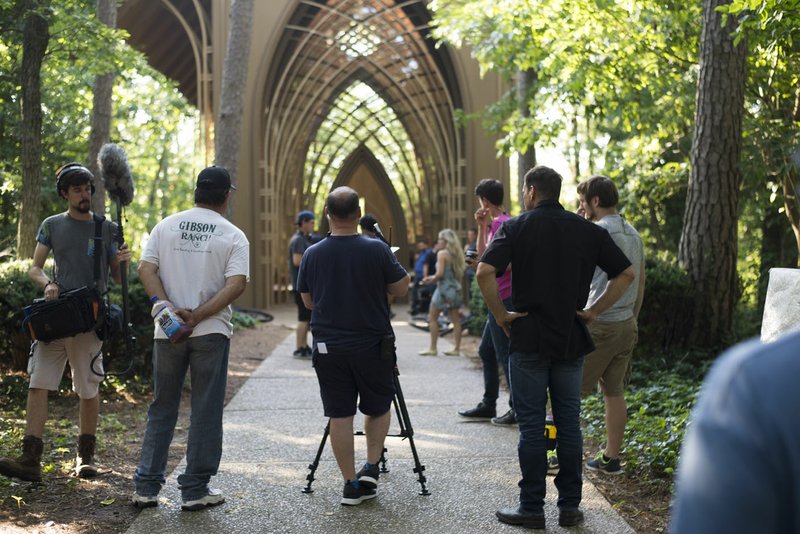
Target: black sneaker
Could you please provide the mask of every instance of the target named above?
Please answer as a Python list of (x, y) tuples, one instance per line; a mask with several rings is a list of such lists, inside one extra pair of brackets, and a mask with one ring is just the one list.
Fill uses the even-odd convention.
[(578, 509), (566, 509), (560, 511), (559, 516), (559, 525), (563, 527), (571, 527), (576, 525), (584, 521), (584, 514), (582, 510)]
[(312, 355), (312, 350), (308, 347), (302, 347), (296, 349), (293, 353), (293, 357), (297, 359), (309, 359)]
[(377, 464), (372, 465), (369, 467), (365, 463), (361, 470), (356, 475), (360, 485), (365, 486), (369, 488), (376, 489), (378, 484), (379, 476), (379, 468)]
[(471, 419), (485, 419), (490, 420), (496, 416), (496, 410), (495, 406), (486, 405), (482, 400), (475, 408), (458, 412), (460, 416)]
[(497, 417), (492, 418), (491, 421), (492, 424), (502, 426), (513, 426), (517, 425), (517, 421), (513, 409), (509, 409), (504, 415)]
[(362, 502), (376, 497), (376, 490), (373, 488), (368, 488), (367, 486), (360, 484), (359, 487), (355, 487), (349, 482), (345, 482), (341, 504), (354, 506), (359, 504)]
[(603, 451), (600, 451), (594, 459), (588, 460), (586, 464), (587, 469), (597, 472), (601, 472), (612, 475), (619, 475), (624, 473), (618, 458), (612, 459), (606, 457)]

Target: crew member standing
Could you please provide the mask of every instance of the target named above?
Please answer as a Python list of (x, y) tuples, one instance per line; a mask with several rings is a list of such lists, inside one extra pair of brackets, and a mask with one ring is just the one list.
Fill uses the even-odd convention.
[[(345, 482), (341, 504), (354, 505), (375, 497), (379, 473), (378, 464), (390, 422), (390, 408), (395, 393), (393, 376), (396, 360), (387, 294), (402, 297), (408, 292), (409, 277), (387, 245), (380, 240), (358, 234), (358, 223), (361, 215), (358, 193), (349, 187), (338, 187), (326, 199), (325, 213), (329, 220), (331, 232), (327, 238), (309, 248), (303, 257), (298, 277), (298, 289), (306, 306), (312, 310), (311, 327), (314, 341), (313, 364), (318, 378), (325, 415), (330, 418), (330, 435), (332, 449)], [(353, 422), (358, 402), (359, 410), (365, 415), (364, 425), (367, 444), (367, 460), (357, 474), (354, 457)]]
[[(97, 476), (94, 457), (99, 406), (99, 383), (103, 380), (102, 343), (93, 330), (48, 342), (34, 342), (33, 353), (28, 366), (30, 381), (27, 403), (26, 430), (22, 446), (22, 455), (16, 459), (0, 458), (0, 474), (29, 481), (41, 481), (42, 438), (48, 414), (48, 391), (57, 391), (67, 360), (70, 364), (73, 389), (79, 397), (79, 424), (78, 453), (74, 469), (76, 475), (85, 478)], [(60, 168), (56, 174), (58, 195), (68, 203), (68, 211), (46, 218), (40, 226), (29, 275), (35, 284), (43, 288), (43, 295), (46, 300), (56, 300), (62, 291), (94, 285), (95, 224), (94, 215), (90, 210), (92, 196), (95, 190), (93, 174), (85, 167), (77, 163), (70, 163)], [(103, 220), (102, 227), (103, 252), (98, 290), (102, 293), (106, 290), (109, 267), (115, 281), (120, 282), (120, 263), (131, 261), (131, 254), (126, 244), (118, 248), (115, 239), (117, 225), (112, 222)], [(55, 261), (55, 275), (51, 278), (44, 272), (44, 264), (52, 249)]]
[(292, 278), (293, 293), (298, 312), (297, 317), (296, 342), (296, 348), (292, 355), (296, 358), (310, 358), (312, 352), (308, 344), (309, 321), (311, 314), (303, 303), (297, 288), (297, 274), (305, 250), (313, 244), (312, 236), (315, 218), (311, 211), (304, 210), (298, 213), (296, 222), (297, 230), (290, 240), (288, 260), (290, 273)]
[(156, 507), (158, 494), (164, 483), (169, 448), (178, 416), (180, 399), (187, 370), (191, 373), (191, 419), (187, 441), (186, 468), (178, 478), (182, 496), (182, 510), (195, 511), (224, 502), (222, 491), (208, 488), (210, 478), (217, 474), (222, 452), (222, 420), (232, 326), (230, 305), (245, 289), (249, 275), (249, 243), (244, 233), (225, 218), (233, 186), (226, 168), (213, 166), (199, 172), (194, 195), (195, 207), (168, 217), (154, 226), (139, 266), (140, 279), (148, 295), (172, 304), (176, 312), (193, 331), (189, 339), (172, 344), (160, 327), (156, 326), (153, 353), (154, 392), (142, 446), (140, 463), (134, 475), (136, 490), (132, 500), (137, 507)]
[[(558, 202), (562, 177), (549, 167), (538, 166), (525, 173), (524, 214), (503, 223), (481, 259), (476, 276), (488, 307), (498, 323), (510, 336), (509, 366), (513, 403), (520, 430), (518, 450), (522, 478), (518, 506), (497, 510), (496, 515), (501, 522), (531, 528), (545, 528), (544, 502), (547, 470), (546, 439), (544, 434), (546, 402), (549, 391), (555, 425), (558, 429), (558, 455), (560, 470), (554, 481), (559, 494), (559, 526), (573, 526), (583, 521), (583, 513), (579, 508), (582, 495), (582, 441), (579, 417), (583, 359), (594, 347), (586, 326), (619, 298), (635, 277), (631, 263), (604, 229), (563, 208)], [(513, 264), (512, 297), (513, 312), (506, 309), (499, 295), (496, 274), (504, 272), (509, 264)], [(596, 265), (607, 273), (609, 280), (603, 293), (589, 308), (584, 309)]]

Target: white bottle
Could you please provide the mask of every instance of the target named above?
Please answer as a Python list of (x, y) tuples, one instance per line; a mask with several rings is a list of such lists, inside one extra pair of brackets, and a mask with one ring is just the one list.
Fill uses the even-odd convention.
[(189, 337), (194, 329), (186, 325), (174, 311), (170, 303), (165, 301), (160, 301), (158, 296), (153, 296), (150, 300), (153, 305), (152, 307), (151, 314), (157, 324), (166, 335), (171, 343), (178, 343), (183, 341)]

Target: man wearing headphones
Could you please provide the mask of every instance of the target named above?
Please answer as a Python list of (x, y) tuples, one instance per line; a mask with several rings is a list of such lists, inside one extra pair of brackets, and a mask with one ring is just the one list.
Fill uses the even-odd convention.
[[(48, 391), (57, 390), (66, 362), (70, 363), (73, 388), (80, 398), (80, 434), (78, 440), (78, 453), (73, 472), (79, 477), (88, 478), (97, 476), (97, 469), (93, 462), (99, 407), (99, 384), (103, 377), (102, 343), (93, 330), (48, 342), (35, 341), (28, 367), (30, 380), (27, 404), (26, 431), (22, 446), (22, 455), (15, 459), (0, 458), (0, 474), (28, 481), (41, 481), (42, 438), (48, 414)], [(57, 299), (61, 292), (95, 284), (94, 269), (94, 251), (95, 224), (90, 201), (95, 189), (92, 174), (87, 168), (77, 163), (68, 163), (56, 172), (58, 195), (68, 202), (68, 211), (47, 218), (41, 223), (29, 275), (34, 283), (43, 288), (45, 300)], [(103, 253), (97, 290), (102, 293), (106, 291), (109, 268), (115, 281), (120, 282), (120, 263), (131, 261), (131, 254), (126, 244), (118, 247), (115, 241), (116, 223), (104, 220), (102, 224)], [(55, 261), (53, 277), (45, 273), (44, 264), (52, 249)]]

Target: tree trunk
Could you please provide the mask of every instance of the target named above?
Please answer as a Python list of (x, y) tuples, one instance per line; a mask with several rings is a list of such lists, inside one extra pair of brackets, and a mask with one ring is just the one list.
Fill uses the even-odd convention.
[[(529, 102), (531, 93), (535, 90), (536, 83), (538, 78), (536, 72), (530, 69), (528, 70), (520, 71), (517, 76), (517, 95), (519, 103), (519, 110), (523, 118), (528, 118), (530, 114)], [(518, 153), (518, 189), (517, 193), (520, 206), (524, 206), (524, 177), (528, 170), (536, 166), (536, 157), (535, 146), (532, 144), (524, 150)]]
[(738, 196), (741, 177), (739, 166), (741, 144), (746, 56), (746, 47), (743, 41), (735, 47), (731, 36), (734, 21), (723, 27), (720, 13), (715, 8), (728, 2), (717, 0), (704, 0), (703, 15), (704, 20), (701, 44), (695, 131), (691, 152), (691, 166), (686, 207), (679, 249), (679, 261), (688, 271), (690, 291), (693, 296), (692, 329), (688, 341), (690, 345), (716, 346), (721, 344), (731, 329), (734, 311), (738, 299), (737, 266), (737, 240)]
[[(215, 130), (215, 138), (216, 164), (229, 170), (233, 184), (238, 183), (238, 169), (239, 155), (242, 133), (242, 124), (243, 104), (251, 37), (253, 0), (233, 0), (231, 6), (227, 47), (224, 63), (220, 99), (220, 110)], [(232, 201), (229, 205), (229, 213), (232, 213)]]
[(49, 8), (49, 2), (45, 0), (26, 0), (23, 5), (23, 51), (21, 77), (21, 107), (22, 111), (21, 132), (22, 194), (17, 232), (17, 258), (32, 258), (35, 246), (40, 214), (40, 196), (42, 180), (42, 147), (41, 66), (49, 40), (49, 23), (45, 15)]
[[(90, 135), (89, 135), (87, 168), (94, 174), (96, 190), (92, 200), (92, 210), (99, 214), (104, 214), (106, 193), (105, 184), (100, 175), (100, 170), (97, 159), (101, 147), (110, 140), (112, 105), (112, 94), (115, 72), (95, 76), (93, 95), (93, 103)], [(96, 8), (96, 15), (99, 21), (111, 28), (116, 28), (117, 10), (117, 0), (98, 0)]]

